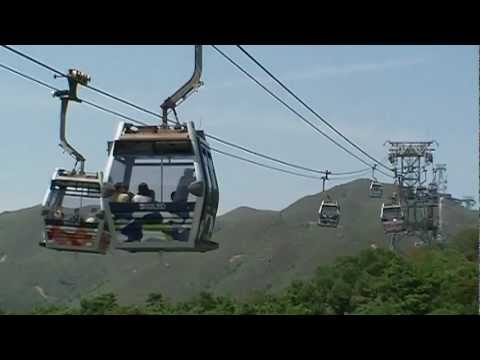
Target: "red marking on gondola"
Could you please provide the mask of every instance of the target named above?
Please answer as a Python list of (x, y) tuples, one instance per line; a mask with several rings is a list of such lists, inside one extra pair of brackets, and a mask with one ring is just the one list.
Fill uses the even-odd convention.
[(93, 235), (82, 229), (78, 229), (74, 232), (70, 231), (67, 231), (57, 227), (53, 227), (47, 231), (48, 237), (49, 239), (53, 240), (56, 244), (61, 245), (65, 245), (82, 247), (86, 246), (87, 242), (91, 242), (94, 237)]

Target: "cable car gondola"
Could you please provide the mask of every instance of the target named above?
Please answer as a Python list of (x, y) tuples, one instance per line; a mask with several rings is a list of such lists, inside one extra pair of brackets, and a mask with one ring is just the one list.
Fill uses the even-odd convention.
[[(133, 252), (182, 251), (206, 251), (218, 248), (218, 244), (210, 241), (215, 221), (219, 198), (218, 184), (209, 147), (202, 132), (195, 130), (193, 122), (178, 129), (166, 129), (159, 127), (138, 127), (122, 123), (116, 140), (112, 143), (105, 176), (111, 190), (103, 198), (105, 208), (108, 212), (116, 248)], [(116, 196), (120, 187), (125, 189), (123, 196)], [(139, 192), (136, 196), (131, 192)]]
[(136, 126), (126, 123), (120, 123), (115, 139), (109, 147), (109, 156), (105, 173), (105, 178), (108, 186), (102, 198), (115, 244), (115, 248), (131, 252), (187, 251), (202, 252), (217, 249), (219, 244), (211, 241), (219, 200), (219, 191), (213, 162), (209, 146), (202, 131), (195, 129), (193, 122), (181, 125), (178, 121), (174, 128), (168, 126), (167, 111), (171, 108), (176, 117), (175, 107), (177, 102), (200, 85), (201, 69), (201, 46), (195, 46), (195, 69), (192, 78), (173, 95), (162, 104), (163, 116), (163, 124), (158, 126)]
[(372, 180), (370, 184), (369, 192), (369, 196), (372, 198), (382, 198), (383, 196), (383, 185), (380, 183), (374, 180)]
[[(76, 95), (76, 90), (78, 83), (85, 85), (90, 80), (88, 76), (72, 68), (68, 73), (69, 90), (55, 92), (53, 96), (61, 98), (61, 117), (60, 136), (61, 142), (60, 146), (76, 160), (74, 169), (70, 171), (63, 169), (56, 169), (51, 180), (42, 204), (42, 214), (44, 222), (43, 238), (39, 246), (61, 251), (83, 252), (105, 254), (110, 244), (110, 237), (106, 227), (101, 196), (103, 188), (102, 173), (88, 173), (84, 171), (85, 158), (68, 143), (65, 136), (66, 116), (69, 101), (81, 102)], [(75, 168), (79, 164), (79, 169)]]
[(338, 226), (340, 218), (340, 208), (337, 201), (333, 201), (329, 199), (322, 201), (321, 205), (318, 212), (318, 225), (324, 227), (332, 227), (336, 228)]
[(396, 233), (405, 231), (405, 223), (404, 218), (403, 211), (400, 205), (392, 203), (393, 204), (386, 204), (382, 204), (380, 218), (383, 224), (385, 234), (386, 233)]
[(101, 201), (102, 183), (101, 173), (77, 173), (60, 169), (56, 169), (44, 199), (42, 213), (44, 220), (44, 235), (40, 245), (50, 249), (78, 252), (85, 252), (106, 254), (110, 241), (109, 233), (105, 231), (104, 214)]
[(377, 180), (374, 175), (374, 172), (376, 168), (375, 164), (372, 168), (372, 179), (370, 183), (369, 192), (369, 196), (372, 198), (382, 198), (383, 196), (383, 185), (379, 182)]

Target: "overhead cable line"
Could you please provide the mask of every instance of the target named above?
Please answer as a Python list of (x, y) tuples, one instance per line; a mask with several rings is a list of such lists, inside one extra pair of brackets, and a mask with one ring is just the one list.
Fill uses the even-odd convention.
[[(339, 144), (333, 139), (316, 127), (273, 93), (267, 89), (264, 85), (259, 82), (214, 45), (212, 45), (213, 48), (248, 76), (266, 91), (301, 118), (316, 130), (333, 142), (338, 146), (371, 168), (372, 166)], [(96, 92), (139, 110), (159, 118), (162, 118), (161, 114), (152, 111), (105, 91), (87, 84), (85, 87)], [(16, 49), (7, 45), (1, 45), (6, 49), (48, 70), (53, 72), (62, 77), (68, 76), (59, 70)], [(252, 60), (256, 61), (254, 58), (239, 46), (241, 50), (245, 52)], [(103, 111), (102, 108), (95, 104), (90, 103), (89, 105), (96, 107)], [(387, 176), (389, 175), (377, 170)], [(263, 70), (266, 71), (272, 76), (266, 69)], [(384, 167), (386, 166), (380, 163)], [(170, 120), (170, 122), (174, 122)]]
[(326, 125), (338, 135), (366, 156), (376, 163), (380, 165), (386, 169), (393, 172), (393, 170), (376, 159), (361, 148), (344, 135), (308, 105), (291, 90), (256, 59), (247, 51), (240, 45), (236, 45), (237, 49), (238, 48), (258, 66), (265, 72), (277, 83), (286, 91), (298, 101), (313, 114)]
[(261, 163), (236, 155), (217, 149), (214, 148), (210, 146), (210, 150), (221, 154), (227, 156), (240, 160), (256, 165), (262, 167), (293, 175), (311, 179), (322, 180), (322, 177), (308, 175), (295, 172), (275, 167)]
[[(327, 172), (325, 171), (312, 169), (277, 159), (270, 156), (261, 154), (257, 152), (221, 139), (212, 135), (206, 135), (213, 139), (246, 152), (292, 167), (312, 172), (324, 174)], [(1, 45), (11, 51), (63, 77), (68, 77), (60, 71), (28, 55), (6, 45)], [(82, 100), (84, 103), (102, 111), (115, 115), (138, 124), (146, 126), (147, 124), (107, 108), (86, 100)], [(58, 88), (27, 75), (5, 65), (2, 65), (3, 68), (22, 77), (37, 83), (52, 90), (58, 90)], [(132, 106), (143, 111), (145, 111), (158, 117), (161, 117), (161, 115), (153, 112), (123, 99), (121, 99), (102, 90), (94, 88), (93, 90)], [(328, 172), (332, 175), (345, 175), (363, 172), (365, 170), (361, 170), (346, 172), (336, 172), (334, 173)], [(173, 119), (168, 121), (174, 123)]]
[(144, 122), (137, 120), (110, 109), (104, 107), (96, 104), (92, 102), (85, 100), (82, 99), (81, 101), (86, 104), (105, 112), (115, 115), (127, 120), (131, 121), (131, 122), (145, 126), (148, 126), (148, 124)]
[(359, 173), (353, 176), (341, 176), (329, 178), (328, 180), (332, 181), (336, 181), (351, 180), (356, 179), (360, 177), (368, 174), (369, 170), (366, 171), (362, 173)]
[[(317, 173), (324, 174), (327, 172), (325, 171), (313, 169), (290, 163), (274, 158), (270, 156), (261, 154), (257, 152), (221, 139), (213, 135), (205, 135), (215, 140), (249, 153), (295, 168)], [(87, 104), (98, 109), (115, 115), (142, 125), (147, 125), (147, 124), (131, 118), (124, 115), (83, 99), (83, 101)], [(44, 67), (49, 70), (61, 75), (65, 76), (64, 74), (48, 65), (33, 58), (14, 49), (7, 46), (3, 46), (8, 49)], [(27, 75), (21, 73), (7, 66), (2, 66), (6, 69), (18, 75), (28, 79), (46, 87), (52, 90), (59, 90), (53, 86)], [(347, 172), (330, 173), (333, 175), (345, 175), (358, 173), (364, 171), (362, 170)], [(131, 104), (139, 108), (136, 104)], [(161, 114), (155, 114), (159, 116)], [(170, 122), (174, 122), (172, 119)]]
[[(278, 162), (288, 166), (294, 167), (305, 170), (319, 173), (324, 174), (327, 172), (308, 168), (290, 163), (250, 150), (246, 148), (221, 139), (213, 135), (206, 135), (206, 136), (224, 144), (231, 146), (269, 160)], [(49, 84), (12, 68), (6, 65), (0, 64), (0, 67), (17, 75), (50, 89), (51, 90), (58, 91), (59, 89)], [(84, 103), (98, 109), (123, 118), (133, 122), (141, 124), (146, 126), (148, 124), (131, 118), (118, 112), (112, 110), (86, 100), (80, 100)], [(358, 173), (366, 170), (357, 170), (359, 171), (346, 172), (342, 172), (328, 173), (334, 175), (344, 175)]]
[[(209, 149), (214, 152), (239, 160), (243, 161), (262, 167), (269, 169), (301, 177), (308, 178), (316, 180), (324, 180), (324, 177), (313, 176), (299, 173), (279, 168), (275, 167), (262, 163), (251, 160), (237, 155), (233, 154), (217, 149), (210, 146)], [(338, 177), (330, 178), (331, 181), (347, 180), (357, 178), (360, 174), (355, 177), (343, 177), (345, 178)]]
[[(326, 175), (327, 171), (323, 170), (318, 170), (309, 168), (294, 164), (262, 154), (246, 148), (221, 139), (212, 135), (205, 134), (205, 136), (209, 138), (224, 144), (244, 151), (257, 156), (276, 162), (292, 167), (303, 170), (317, 173)], [(327, 172), (332, 175), (347, 175), (364, 172), (371, 169), (368, 167), (367, 169), (363, 169), (355, 171), (347, 172)]]
[[(100, 94), (130, 106), (136, 109), (157, 117), (161, 119), (161, 114), (154, 112), (143, 107), (137, 105), (129, 101), (124, 99), (105, 91), (87, 84), (83, 86)], [(48, 70), (53, 72), (62, 77), (67, 77), (66, 74), (26, 54), (7, 45), (1, 45), (6, 49), (28, 60), (33, 62), (38, 65)]]
[[(54, 86), (21, 72), (1, 63), (0, 68), (2, 68), (21, 77), (34, 82), (42, 86), (54, 91), (59, 91), (59, 89)], [(132, 118), (115, 111), (99, 105), (93, 102), (82, 99), (78, 99), (83, 103), (90, 106), (100, 110), (122, 118), (141, 125), (148, 125), (141, 121)]]
[(60, 76), (66, 76), (64, 73), (40, 61), (26, 54), (7, 45), (1, 45), (1, 46), (10, 51), (42, 67), (46, 68), (46, 69), (55, 73)]
[[(225, 58), (233, 65), (253, 81), (270, 95), (292, 112), (316, 131), (328, 139), (343, 150), (352, 156), (366, 165), (370, 168), (372, 168), (372, 165), (349, 150), (332, 138), (303, 116), (294, 109), (270, 90), (253, 76), (245, 70), (232, 59), (217, 47), (215, 45), (211, 45), (215, 50)], [(391, 177), (390, 175), (383, 172), (379, 170), (376, 170), (382, 173), (387, 177)]]
[[(322, 180), (321, 177), (312, 176), (274, 167), (264, 164), (248, 159), (216, 149), (210, 147), (211, 150), (218, 153), (259, 166), (273, 170), (297, 176), (318, 180)], [(21, 72), (6, 65), (0, 63), (0, 67), (23, 78), (27, 79), (36, 83), (42, 86), (54, 91), (60, 90), (54, 86)], [(84, 103), (106, 112), (113, 114), (134, 122), (140, 123), (143, 125), (147, 125), (147, 124), (131, 118), (122, 114), (107, 108), (101, 106), (89, 101), (80, 99)], [(208, 136), (217, 139), (225, 143), (229, 144), (229, 143), (213, 136)], [(332, 178), (332, 180), (340, 180), (340, 178)], [(335, 173), (338, 175), (348, 173)], [(265, 158), (275, 159), (272, 158), (264, 156)], [(262, 154), (256, 153), (260, 156), (263, 156)], [(250, 151), (249, 149), (243, 148), (245, 150)], [(276, 160), (280, 161), (282, 160), (274, 159)]]
[(58, 90), (57, 88), (49, 84), (34, 78), (21, 72), (10, 67), (6, 65), (2, 64), (0, 64), (0, 67), (10, 72), (29, 80), (34, 82), (45, 87), (50, 89), (51, 90)]

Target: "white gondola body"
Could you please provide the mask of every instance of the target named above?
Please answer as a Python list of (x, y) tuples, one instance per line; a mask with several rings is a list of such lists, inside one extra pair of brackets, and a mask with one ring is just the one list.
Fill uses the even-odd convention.
[(335, 228), (338, 226), (340, 219), (340, 210), (339, 206), (337, 202), (323, 201), (322, 202), (318, 212), (318, 225), (322, 227), (331, 227)]
[(392, 204), (382, 204), (380, 218), (382, 222), (385, 233), (397, 233), (405, 231), (405, 224), (403, 212), (400, 205)]
[(383, 185), (380, 183), (376, 181), (371, 181), (369, 191), (369, 196), (372, 198), (382, 198), (383, 196)]
[(105, 254), (110, 246), (110, 235), (106, 227), (103, 205), (101, 200), (102, 186), (102, 173), (94, 173), (74, 174), (62, 169), (56, 169), (54, 173), (49, 187), (45, 195), (42, 206), (42, 214), (44, 221), (43, 239), (39, 244), (45, 248), (63, 251)]
[(162, 251), (181, 252), (202, 252), (217, 249), (219, 244), (211, 241), (219, 199), (218, 185), (209, 147), (202, 132), (195, 130), (193, 123), (188, 123), (184, 129), (162, 129), (158, 126), (138, 127), (121, 122), (114, 141), (109, 148), (109, 156), (105, 172), (106, 187), (111, 188), (120, 183), (126, 186), (131, 193), (136, 192), (139, 184), (146, 183), (152, 194), (141, 202), (135, 201), (136, 197), (130, 198), (125, 202), (114, 201), (110, 194), (105, 194), (102, 198), (115, 248), (131, 252), (158, 252)]

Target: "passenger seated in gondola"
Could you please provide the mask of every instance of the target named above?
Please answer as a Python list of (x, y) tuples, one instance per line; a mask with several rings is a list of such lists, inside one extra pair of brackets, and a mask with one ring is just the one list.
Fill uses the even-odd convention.
[[(152, 212), (154, 213), (149, 213), (143, 216), (142, 220), (135, 219), (122, 229), (121, 233), (129, 238), (125, 242), (131, 242), (140, 241), (143, 237), (143, 223), (147, 224), (153, 221), (153, 223), (161, 223), (163, 219), (159, 212)], [(155, 192), (149, 188), (146, 183), (140, 183), (138, 187), (138, 193), (133, 197), (132, 202), (135, 203), (149, 203), (154, 201)]]
[(173, 203), (179, 206), (180, 211), (174, 212), (184, 219), (189, 217), (188, 211), (181, 208), (186, 208), (189, 192), (189, 185), (195, 181), (194, 173), (194, 169), (187, 168), (189, 169), (185, 169), (184, 174), (179, 180), (177, 186), (176, 191), (172, 193), (171, 197)]
[(323, 214), (321, 215), (325, 218), (335, 219), (338, 218), (338, 214), (337, 209), (333, 207), (328, 206), (323, 209)]
[(112, 202), (127, 203), (131, 201), (131, 194), (129, 194), (127, 186), (121, 183), (116, 183), (115, 186), (115, 191), (112, 196)]
[(73, 214), (68, 220), (68, 221), (72, 223), (79, 224), (81, 219), (80, 216), (80, 210), (79, 208), (75, 208)]
[(143, 228), (141, 224), (136, 220), (133, 220), (121, 230), (121, 234), (122, 234), (128, 238), (125, 242), (131, 242), (140, 241), (143, 237)]
[(140, 183), (138, 187), (138, 193), (133, 197), (132, 201), (135, 203), (147, 203), (155, 201), (152, 195), (154, 195), (153, 191), (150, 189), (146, 183)]
[[(321, 217), (330, 219), (335, 220), (339, 217), (338, 210), (340, 209), (338, 205), (334, 206), (323, 205), (325, 206), (322, 209)], [(333, 202), (330, 196), (328, 194), (325, 201), (325, 203), (329, 204)]]
[(99, 209), (97, 208), (91, 208), (90, 210), (90, 214), (88, 214), (86, 218), (85, 223), (89, 224), (93, 224), (97, 222), (97, 220), (96, 215)]
[(57, 208), (54, 212), (53, 216), (54, 220), (63, 220), (64, 218), (64, 214), (62, 208)]
[(177, 185), (176, 191), (174, 192), (172, 197), (172, 201), (178, 203), (187, 202), (188, 197), (189, 193), (189, 185), (193, 182), (195, 181), (194, 173), (194, 169), (185, 169), (184, 174), (180, 179)]

